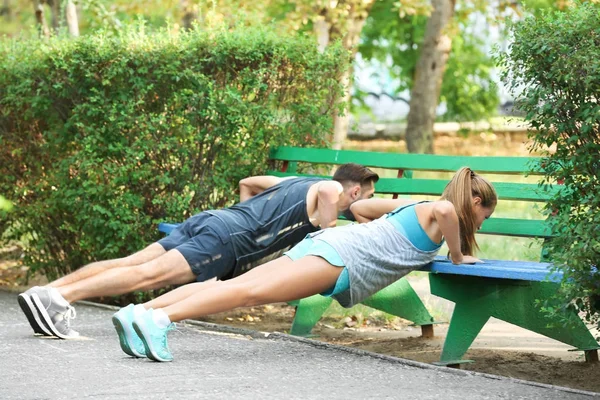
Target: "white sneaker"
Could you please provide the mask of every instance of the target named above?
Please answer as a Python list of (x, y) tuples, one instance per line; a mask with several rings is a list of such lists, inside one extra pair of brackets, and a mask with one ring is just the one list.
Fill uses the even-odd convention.
[(70, 328), (70, 320), (76, 318), (76, 313), (73, 307), (65, 301), (66, 305), (61, 305), (53, 301), (49, 288), (40, 288), (44, 290), (38, 290), (31, 294), (31, 298), (40, 316), (44, 326), (51, 331), (53, 335), (63, 339), (70, 339), (79, 337), (79, 333)]
[(43, 288), (38, 286), (34, 286), (23, 293), (19, 294), (18, 298), (18, 302), (20, 307), (24, 313), (27, 318), (30, 325), (36, 334), (40, 334), (46, 336), (53, 336), (52, 332), (44, 325), (38, 312), (30, 296), (40, 290), (43, 290)]

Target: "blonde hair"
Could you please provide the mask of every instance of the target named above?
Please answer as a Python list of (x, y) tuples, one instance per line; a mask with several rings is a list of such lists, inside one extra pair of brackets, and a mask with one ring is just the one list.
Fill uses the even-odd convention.
[(497, 195), (495, 190), (491, 183), (484, 178), (473, 171), (468, 167), (463, 167), (455, 174), (442, 193), (441, 199), (449, 201), (454, 205), (459, 220), (461, 247), (462, 253), (466, 255), (473, 255), (475, 249), (479, 249), (478, 245), (475, 239), (475, 235), (477, 228), (472, 203), (472, 198), (477, 197), (481, 198), (481, 205), (486, 208), (496, 207), (497, 201)]

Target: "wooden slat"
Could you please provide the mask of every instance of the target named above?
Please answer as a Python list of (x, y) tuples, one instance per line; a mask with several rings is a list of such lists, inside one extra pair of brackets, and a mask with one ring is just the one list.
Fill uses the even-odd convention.
[(534, 173), (540, 173), (537, 168), (540, 158), (536, 157), (489, 157), (467, 156), (454, 156), (419, 154), (373, 152), (289, 147), (281, 147), (271, 150), (270, 159), (329, 164), (343, 164), (349, 162), (355, 162), (370, 167), (376, 167), (392, 169), (405, 169), (419, 171), (438, 171), (453, 172), (464, 166), (468, 166), (477, 172), (488, 173), (519, 174), (528, 173), (535, 169)]
[(479, 233), (486, 234), (492, 234), (508, 236), (523, 237), (529, 237), (548, 238), (552, 237), (551, 231), (546, 221), (542, 220), (519, 219), (507, 218), (491, 218), (485, 221)]
[(558, 271), (551, 272), (551, 265), (547, 263), (542, 263), (518, 261), (492, 260), (481, 260), (485, 263), (454, 265), (444, 257), (438, 256), (434, 261), (420, 270), (436, 273), (464, 275), (493, 278), (498, 279), (505, 279), (531, 281), (546, 281), (559, 282), (562, 278), (562, 273)]
[[(442, 193), (449, 180), (421, 179), (381, 178), (375, 185), (376, 193), (383, 194), (429, 195), (438, 196)], [(492, 182), (501, 200), (542, 201), (547, 201), (560, 190), (560, 186), (554, 186), (544, 189), (536, 184), (526, 183), (496, 182)], [(299, 174), (283, 173), (276, 171), (270, 171), (267, 173), (282, 177), (291, 176), (318, 176), (316, 175), (305, 175)], [(318, 175), (325, 179), (330, 179), (330, 176), (322, 175)]]
[(159, 231), (168, 235), (178, 226), (181, 224), (179, 223), (159, 223), (158, 228)]
[[(448, 182), (447, 180), (424, 179), (410, 179), (382, 178), (376, 183), (376, 193), (389, 194), (397, 193), (404, 194), (438, 195), (442, 193)], [(540, 201), (547, 201), (561, 189), (556, 186), (551, 187), (547, 189), (543, 189), (536, 184), (524, 183), (498, 182), (492, 182), (500, 199), (507, 200)]]

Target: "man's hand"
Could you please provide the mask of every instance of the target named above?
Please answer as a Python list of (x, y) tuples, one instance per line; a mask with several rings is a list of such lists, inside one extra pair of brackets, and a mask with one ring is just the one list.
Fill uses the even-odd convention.
[(240, 180), (239, 184), (240, 194), (240, 202), (245, 201), (254, 196), (261, 193), (265, 190), (279, 183), (283, 180), (289, 178), (281, 178), (273, 176), (254, 176)]

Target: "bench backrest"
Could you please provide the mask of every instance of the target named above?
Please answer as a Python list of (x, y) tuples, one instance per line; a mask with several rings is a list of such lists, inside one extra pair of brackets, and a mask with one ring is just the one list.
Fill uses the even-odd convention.
[[(560, 189), (556, 186), (541, 187), (536, 183), (519, 183), (495, 181), (493, 175), (539, 175), (539, 157), (497, 157), (455, 156), (420, 154), (369, 152), (308, 148), (281, 147), (271, 150), (270, 159), (276, 162), (277, 168), (269, 173), (279, 176), (304, 175), (296, 172), (305, 164), (316, 164), (337, 165), (352, 162), (375, 168), (381, 168), (397, 171), (396, 178), (381, 178), (376, 185), (376, 193), (399, 195), (427, 195), (440, 196), (449, 180), (413, 178), (412, 171), (454, 172), (464, 166), (468, 166), (475, 171), (482, 174), (493, 183), (501, 200), (516, 200), (534, 202), (545, 202)], [(492, 218), (484, 223), (479, 233), (524, 237), (550, 238), (551, 234), (545, 220), (518, 218)]]

